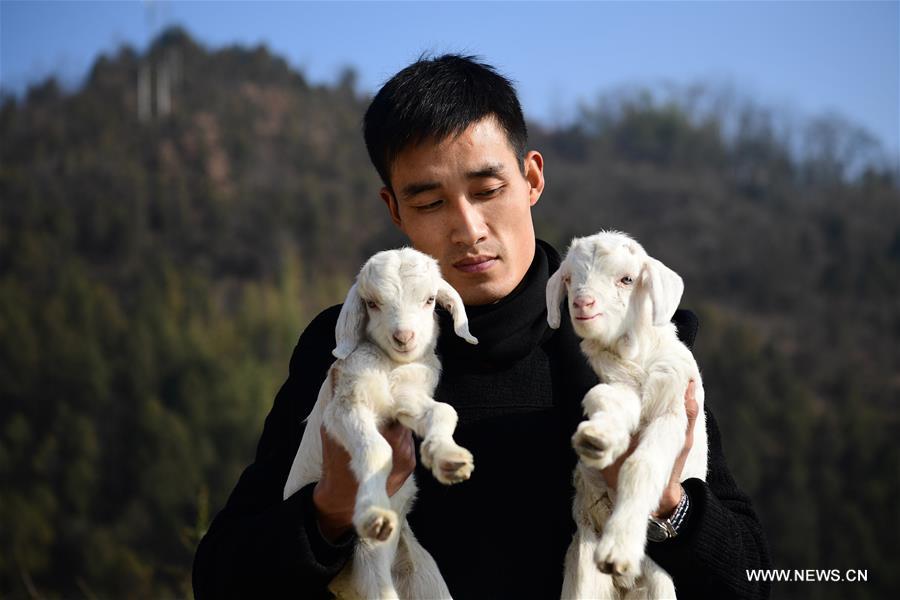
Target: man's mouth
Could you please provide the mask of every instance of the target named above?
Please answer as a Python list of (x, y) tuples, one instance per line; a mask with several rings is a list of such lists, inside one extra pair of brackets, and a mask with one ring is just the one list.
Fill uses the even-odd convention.
[(482, 255), (484, 256), (467, 257), (457, 262), (453, 263), (454, 268), (467, 273), (476, 273), (485, 271), (492, 267), (497, 261), (497, 257)]

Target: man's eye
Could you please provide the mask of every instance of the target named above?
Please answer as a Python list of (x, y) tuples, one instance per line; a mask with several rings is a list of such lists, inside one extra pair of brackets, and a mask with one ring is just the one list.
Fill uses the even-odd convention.
[(633, 281), (632, 277), (628, 276), (624, 276), (620, 281), (625, 285), (630, 285), (634, 282)]
[(494, 196), (498, 194), (503, 188), (503, 186), (500, 186), (493, 188), (476, 193), (476, 196), (480, 198), (489, 198)]
[(442, 204), (442, 200), (436, 200), (436, 201), (423, 205), (415, 206), (416, 210), (423, 211), (432, 210), (438, 207)]

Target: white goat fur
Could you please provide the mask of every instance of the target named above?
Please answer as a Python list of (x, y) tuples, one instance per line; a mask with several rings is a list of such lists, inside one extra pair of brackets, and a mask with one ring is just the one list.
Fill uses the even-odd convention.
[[(579, 424), (572, 443), (580, 459), (574, 475), (576, 494), (572, 510), (578, 529), (566, 555), (563, 598), (675, 598), (675, 588), (669, 575), (644, 554), (649, 513), (655, 511), (685, 442), (687, 422), (684, 398), (689, 381), (693, 378), (699, 411), (693, 432), (693, 443), (681, 476), (682, 480), (694, 477), (706, 480), (707, 467), (707, 441), (703, 389), (699, 369), (689, 349), (678, 340), (675, 326), (670, 321), (684, 292), (681, 277), (654, 258), (624, 232), (604, 231), (591, 236), (574, 239), (558, 271), (550, 278), (547, 288), (548, 323), (555, 328), (560, 324), (560, 305), (566, 295), (574, 331), (582, 338), (581, 349), (602, 382), (587, 392), (582, 403), (587, 420)], [(615, 462), (629, 447), (632, 434), (641, 436), (633, 453), (622, 463), (616, 489), (609, 489), (599, 470)]]
[(458, 416), (453, 408), (432, 398), (441, 371), (434, 350), (439, 329), (433, 303), (439, 302), (452, 314), (456, 333), (471, 343), (478, 343), (469, 333), (463, 303), (457, 292), (441, 278), (436, 260), (411, 248), (376, 253), (362, 268), (348, 294), (337, 321), (335, 361), (321, 387), (284, 489), (285, 500), (305, 485), (320, 479), (322, 464), (320, 425), (351, 454), (351, 468), (360, 483), (352, 522), (360, 537), (351, 563), (331, 586), (362, 598), (450, 598), (450, 594), (432, 557), (416, 540), (406, 520), (417, 489), (412, 475), (390, 499), (385, 488), (392, 465), (392, 449), (378, 431), (379, 425), (395, 419), (424, 439), (420, 448), (422, 462), (445, 485), (466, 480), (474, 469), (472, 455), (452, 439)]

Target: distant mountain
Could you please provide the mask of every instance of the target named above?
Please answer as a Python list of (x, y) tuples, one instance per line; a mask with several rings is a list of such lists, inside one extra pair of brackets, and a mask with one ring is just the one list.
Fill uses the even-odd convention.
[[(96, 61), (82, 89), (65, 93), (52, 79), (32, 87), (23, 99), (5, 98), (0, 106), (0, 476), (0, 590), (10, 598), (43, 595), (119, 597), (188, 596), (193, 548), (249, 460), (298, 335), (315, 312), (341, 299), (356, 269), (372, 251), (402, 244), (377, 196), (380, 183), (366, 155), (359, 125), (368, 100), (355, 89), (352, 70), (335, 86), (315, 86), (264, 47), (209, 50), (175, 27), (160, 35), (144, 54), (127, 47)], [(715, 112), (699, 113), (690, 103), (641, 91), (600, 99), (564, 130), (530, 124), (531, 144), (545, 156), (547, 188), (534, 213), (538, 235), (562, 248), (570, 238), (608, 227), (628, 231), (687, 281), (684, 304), (702, 317), (697, 354), (732, 469), (763, 517), (778, 566), (786, 568), (869, 568), (868, 585), (776, 587), (775, 598), (884, 597), (900, 591), (893, 531), (876, 516), (892, 514), (900, 486), (898, 397), (900, 386), (900, 190), (897, 173), (873, 156), (871, 143), (852, 124), (834, 118), (801, 125), (806, 146), (800, 158), (777, 127), (781, 115), (747, 100)]]

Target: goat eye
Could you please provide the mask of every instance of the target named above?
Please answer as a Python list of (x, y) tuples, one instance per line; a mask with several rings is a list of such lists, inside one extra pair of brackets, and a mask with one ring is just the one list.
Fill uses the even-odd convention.
[(432, 296), (428, 298), (425, 303), (427, 305), (432, 305), (435, 301), (435, 296)]
[(567, 284), (569, 284), (571, 281), (571, 277), (568, 275), (567, 275), (563, 277), (563, 282)]
[(372, 300), (366, 300), (366, 304), (368, 308), (373, 309), (378, 309), (378, 303)]
[(623, 284), (627, 285), (631, 285), (633, 282), (633, 278), (629, 276), (625, 276), (620, 280)]

